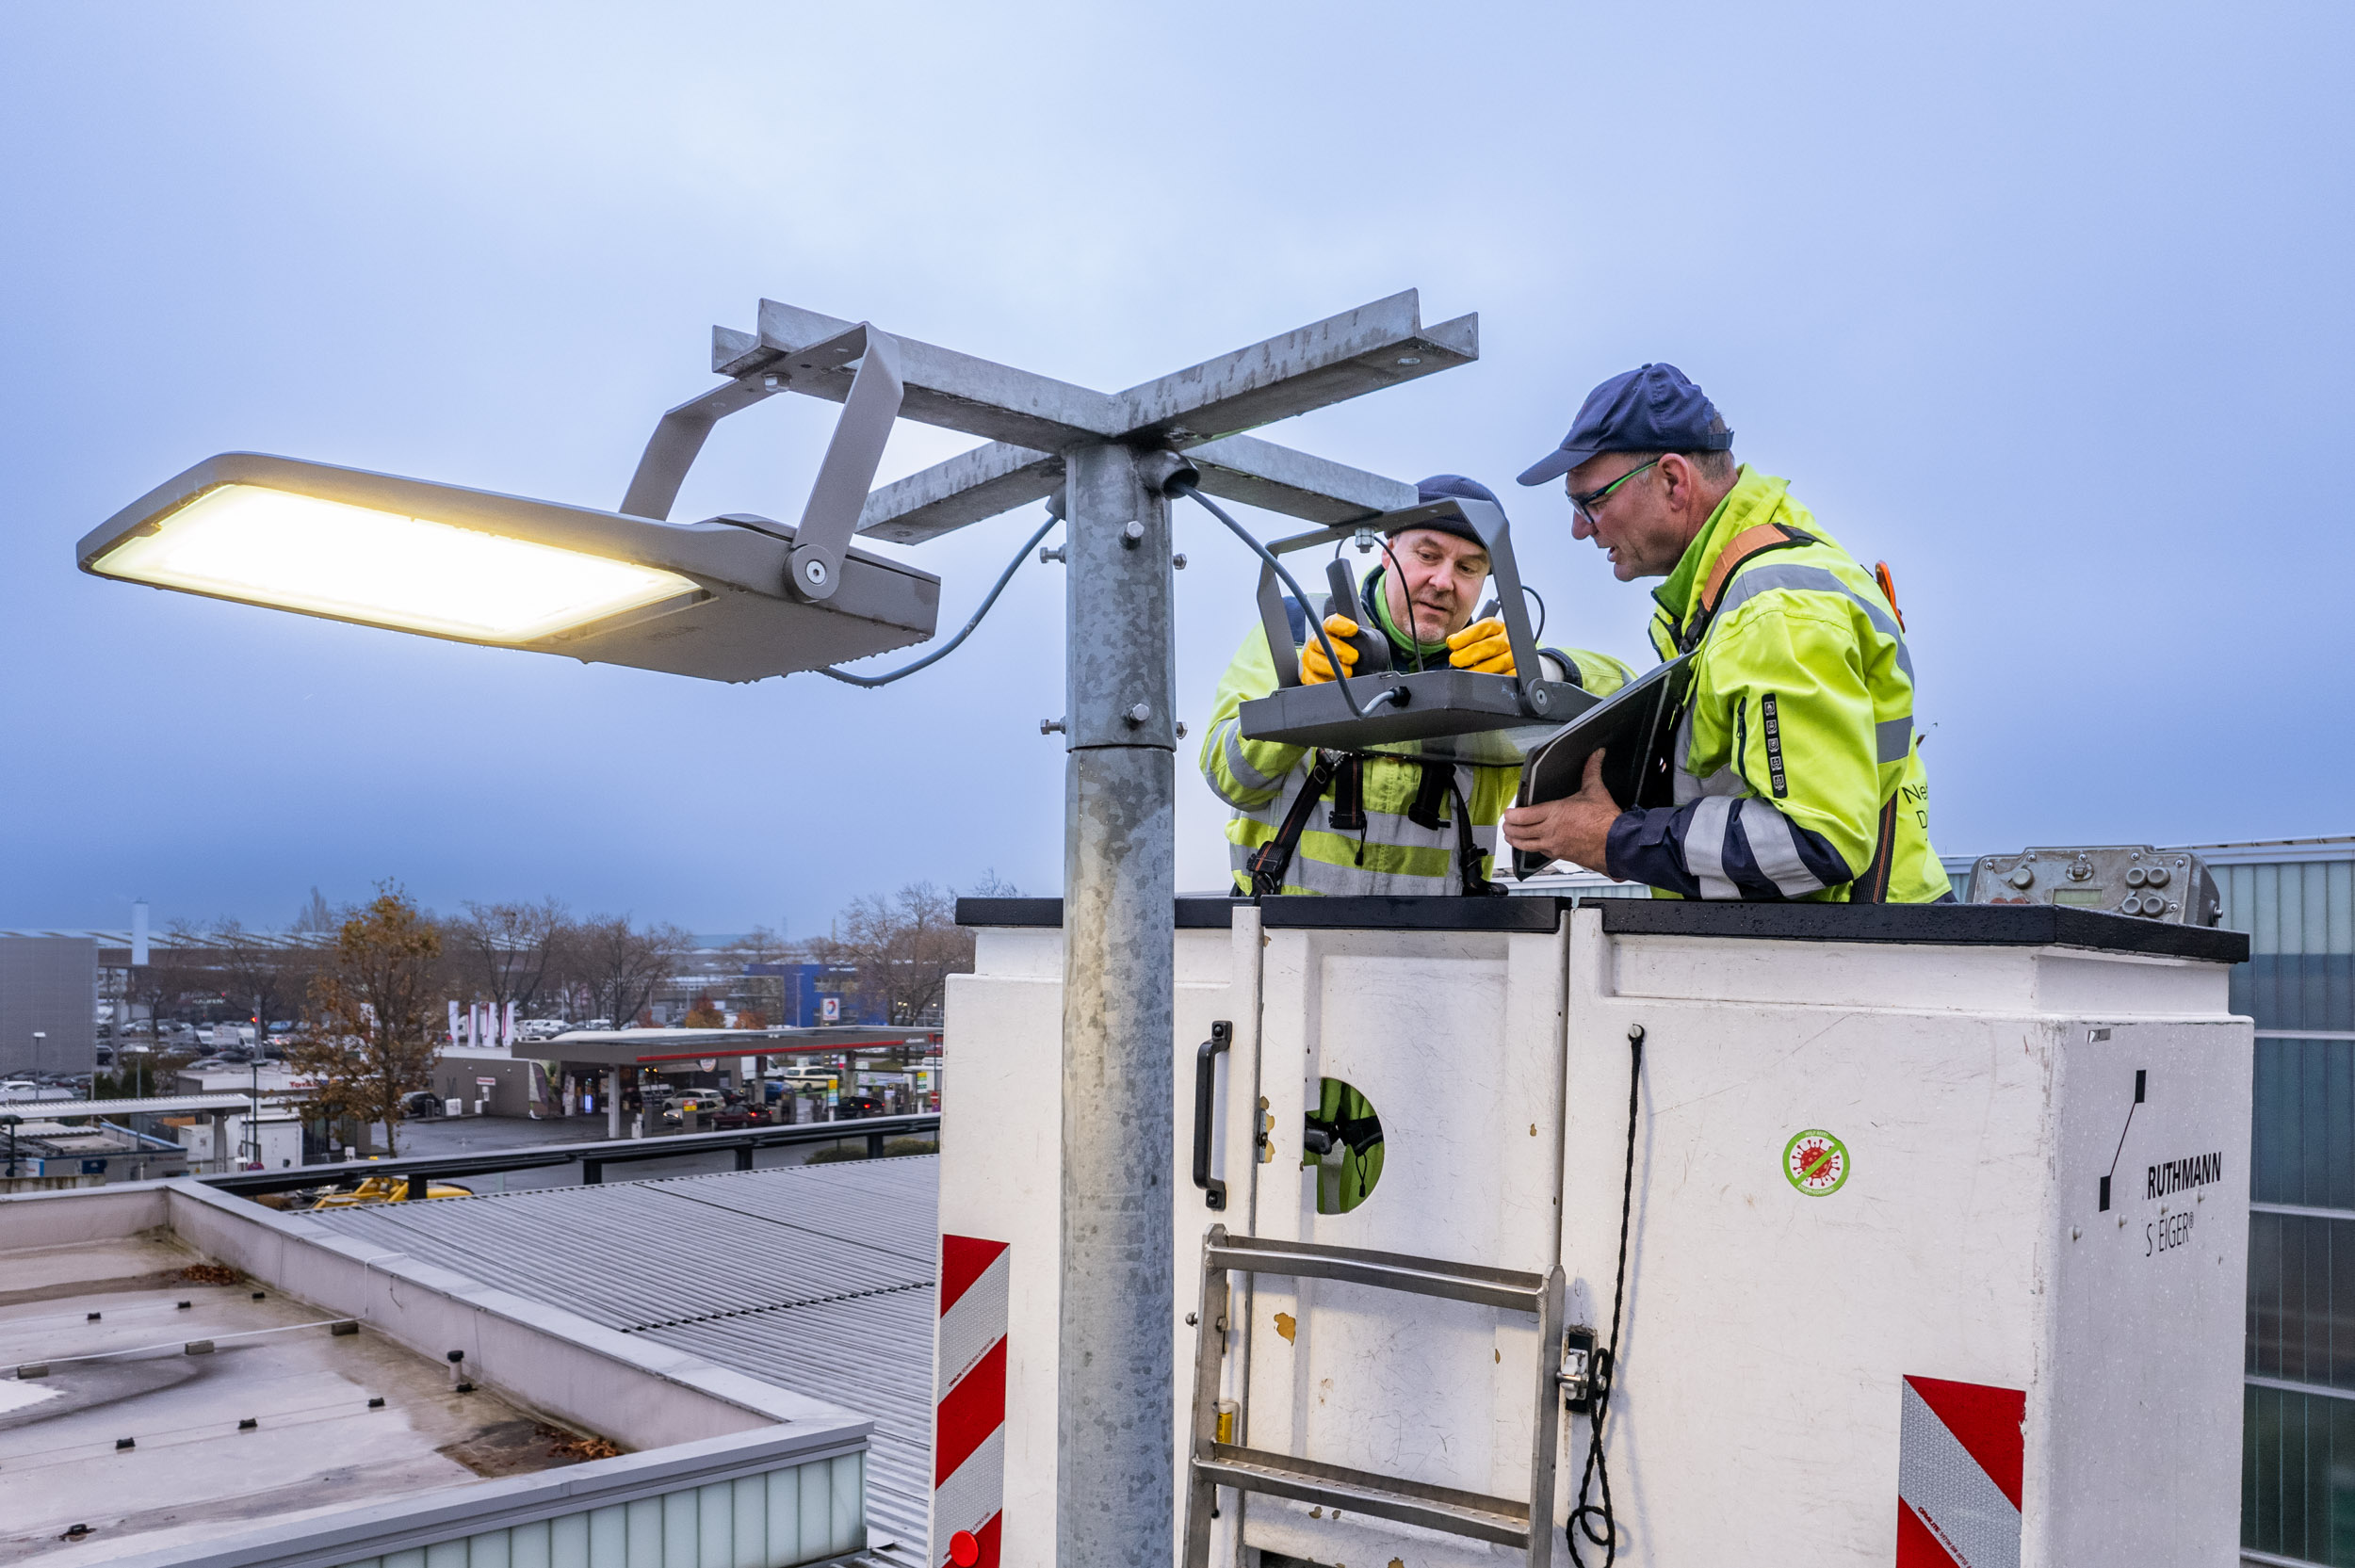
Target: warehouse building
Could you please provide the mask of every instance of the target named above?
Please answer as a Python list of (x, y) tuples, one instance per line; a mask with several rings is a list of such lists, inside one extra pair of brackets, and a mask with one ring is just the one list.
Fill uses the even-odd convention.
[(35, 1074), (74, 1075), (95, 1070), (95, 1009), (98, 995), (97, 944), (89, 935), (0, 933), (0, 1075)]

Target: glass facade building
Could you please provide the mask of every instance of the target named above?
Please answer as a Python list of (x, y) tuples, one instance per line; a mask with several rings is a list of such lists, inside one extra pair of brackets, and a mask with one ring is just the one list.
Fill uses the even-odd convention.
[[(2251, 1209), (2244, 1369), (2241, 1540), (2243, 1564), (2355, 1568), (2355, 836), (2188, 847), (2211, 867), (2222, 897), (2222, 925), (2249, 933), (2252, 956), (2230, 978), (2232, 1009), (2254, 1021)], [(1960, 891), (1968, 880), (1970, 858), (1944, 860)]]
[(2199, 847), (2223, 892), (2224, 923), (2251, 935), (2251, 959), (2233, 976), (2233, 1007), (2254, 1019), (2256, 1034), (2243, 1462), (2242, 1544), (2248, 1563), (2355, 1565), (2355, 838)]
[[(2221, 893), (2223, 925), (2249, 934), (2252, 956), (2231, 976), (2231, 1006), (2255, 1026), (2251, 1190), (2242, 1447), (2242, 1560), (2245, 1564), (2355, 1568), (2355, 836), (2188, 847), (2210, 866)], [(1641, 897), (1646, 890), (1582, 871), (1534, 879), (1519, 891)], [(1959, 893), (1968, 882), (1970, 857), (1944, 859)]]

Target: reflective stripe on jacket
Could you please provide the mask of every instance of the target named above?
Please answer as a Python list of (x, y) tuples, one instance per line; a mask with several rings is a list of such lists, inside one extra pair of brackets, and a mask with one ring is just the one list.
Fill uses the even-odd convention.
[[(1361, 769), (1362, 826), (1333, 824), (1346, 801), (1314, 809), (1284, 878), (1284, 894), (1450, 896), (1461, 893), (1453, 800), (1440, 802), (1429, 827), (1408, 816), (1424, 786), (1424, 764), (1403, 758), (1370, 754)], [(1210, 788), (1235, 811), (1226, 829), (1237, 889), (1250, 892), (1249, 860), (1259, 848), (1271, 840), (1305, 784), (1313, 759), (1306, 747), (1242, 738), (1237, 713), (1242, 702), (1271, 694), (1277, 685), (1264, 633), (1255, 626), (1222, 678), (1199, 758)], [(1483, 875), (1493, 875), (1497, 825), (1519, 787), (1519, 768), (1462, 765), (1448, 769), (1468, 807), (1475, 840), (1484, 853)], [(1631, 676), (1627, 667), (1605, 655), (1570, 651), (1583, 685), (1600, 695), (1618, 688)], [(1390, 636), (1399, 668), (1411, 668), (1414, 652)], [(1338, 780), (1328, 794), (1340, 795), (1344, 784)], [(1435, 657), (1444, 664), (1443, 645)]]
[[(1930, 902), (1950, 896), (1950, 883), (1929, 843), (1926, 779), (1914, 729), (1914, 672), (1900, 623), (1876, 581), (1789, 496), (1787, 483), (1747, 467), (1661, 590), (1650, 639), (1665, 659), (1701, 636), (1689, 707), (1677, 737), (1676, 806), (1624, 813), (1609, 832), (1608, 871), (1670, 896), (1724, 899)], [(1771, 546), (1743, 558), (1718, 587), (1713, 616), (1704, 609), (1720, 560), (1740, 537), (1777, 526), (1809, 536), (1795, 542), (1772, 531), (1754, 536)]]

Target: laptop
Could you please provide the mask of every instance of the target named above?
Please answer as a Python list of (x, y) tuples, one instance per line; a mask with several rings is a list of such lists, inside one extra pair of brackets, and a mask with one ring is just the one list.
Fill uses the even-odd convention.
[[(1587, 759), (1598, 751), (1603, 752), (1602, 783), (1622, 809), (1673, 804), (1673, 738), (1683, 711), (1692, 677), (1690, 653), (1654, 668), (1527, 749), (1515, 806), (1537, 804), (1576, 795), (1583, 785)], [(1516, 849), (1513, 867), (1517, 880), (1524, 880), (1551, 863), (1548, 857)]]

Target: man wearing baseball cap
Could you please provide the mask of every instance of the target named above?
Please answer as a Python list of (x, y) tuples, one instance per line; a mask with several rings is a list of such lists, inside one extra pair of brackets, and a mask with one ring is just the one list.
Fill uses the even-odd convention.
[(1886, 577), (1864, 570), (1790, 493), (1787, 482), (1735, 463), (1728, 424), (1699, 389), (1672, 364), (1651, 364), (1608, 380), (1589, 394), (1559, 448), (1519, 476), (1524, 486), (1564, 478), (1576, 536), (1605, 549), (1619, 581), (1660, 576), (1650, 639), (1663, 659), (1696, 652), (1690, 697), (1674, 742), (1675, 805), (1624, 811), (1602, 785), (1596, 758), (1578, 795), (1505, 813), (1502, 832), (1510, 845), (1651, 886), (1657, 894), (1713, 899), (1950, 902), (1950, 883), (1929, 842), (1927, 784), (1914, 728), (1914, 670)]
[[(1199, 758), (1207, 783), (1234, 810), (1226, 830), (1236, 887), (1246, 894), (1459, 895), (1489, 892), (1497, 821), (1518, 787), (1519, 768), (1318, 750), (1241, 736), (1239, 705), (1275, 690), (1276, 673), (1264, 630), (1254, 627), (1222, 680)], [(1388, 641), (1392, 669), (1456, 667), (1511, 675), (1513, 657), (1500, 619), (1472, 620), (1489, 581), (1489, 558), (1475, 532), (1458, 517), (1444, 516), (1389, 531), (1376, 567), (1361, 584), (1354, 606), (1332, 604), (1323, 622), (1347, 675), (1360, 656), (1350, 641), (1367, 630)], [(1619, 689), (1631, 673), (1618, 660), (1585, 651), (1539, 650), (1550, 678), (1571, 680), (1599, 694)], [(1336, 678), (1322, 644), (1309, 636), (1305, 607), (1287, 599), (1287, 610), (1305, 684)], [(1469, 498), (1497, 502), (1491, 490), (1459, 475), (1437, 475), (1420, 482), (1419, 502)]]

